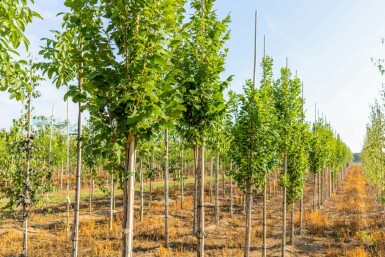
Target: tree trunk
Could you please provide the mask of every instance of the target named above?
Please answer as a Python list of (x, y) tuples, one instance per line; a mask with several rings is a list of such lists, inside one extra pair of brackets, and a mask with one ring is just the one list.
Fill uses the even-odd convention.
[[(31, 137), (31, 107), (32, 95), (32, 91), (29, 92), (28, 103), (27, 124), (26, 149), (27, 147), (26, 156), (26, 161), (25, 182), (24, 186), (23, 213), (23, 256), (26, 257), (28, 256), (28, 227), (29, 205), (31, 204), (30, 185), (30, 168), (31, 150), (30, 152), (32, 138)], [(32, 82), (32, 71), (31, 73), (31, 84)]]
[(219, 176), (219, 151), (217, 151), (216, 158), (216, 162), (215, 179), (215, 224), (218, 225), (219, 225), (219, 189), (219, 180), (218, 182)]
[(294, 246), (295, 229), (294, 223), (295, 215), (295, 202), (293, 201), (292, 205), (291, 222), (291, 231), (290, 242), (291, 246)]
[(139, 170), (140, 174), (140, 221), (143, 221), (144, 211), (144, 196), (143, 179), (143, 169), (142, 156), (138, 157), (140, 158)]
[[(233, 206), (233, 178), (234, 177), (230, 176), (230, 217), (233, 218), (233, 211), (234, 213)], [(232, 162), (231, 163), (231, 168), (230, 168), (232, 171)]]
[(110, 192), (110, 211), (109, 228), (110, 232), (112, 230), (113, 220), (113, 211), (114, 195), (114, 170), (111, 171)]
[(183, 147), (182, 145), (181, 158), (181, 209), (183, 209), (184, 201), (184, 171), (185, 173), (184, 164), (184, 154)]
[(300, 202), (300, 215), (299, 224), (300, 222), (299, 226), (300, 228), (299, 232), (300, 236), (302, 236), (303, 222), (303, 208), (304, 194), (304, 190), (302, 187), (302, 196)]
[(225, 165), (223, 160), (222, 167), (222, 198), (223, 204), (222, 204), (223, 206), (226, 200), (225, 197)]
[(314, 189), (313, 193), (314, 191), (313, 198), (313, 211), (317, 210), (316, 209), (316, 193), (317, 195), (316, 186), (316, 180), (317, 176), (316, 178), (316, 173), (313, 174), (314, 178)]
[[(285, 257), (286, 243), (286, 204), (286, 186), (284, 185), (282, 189), (283, 191), (283, 216), (282, 235), (282, 257)], [(287, 153), (284, 153), (283, 164), (283, 176), (285, 176), (287, 171)]]
[(318, 177), (318, 207), (317, 209), (319, 210), (321, 206), (321, 172), (319, 172), (317, 173)]
[[(80, 203), (81, 181), (81, 167), (82, 161), (81, 157), (82, 141), (82, 105), (80, 101), (78, 104), (79, 109), (78, 114), (78, 124), (77, 147), (77, 156), (76, 179), (75, 199), (74, 216), (74, 220), (72, 234), (72, 244), (71, 257), (78, 257), (78, 235), (79, 225)], [(78, 85), (80, 93), (82, 93), (82, 84), (83, 82), (82, 75), (79, 75)], [(82, 74), (82, 71), (79, 72)]]
[(197, 211), (198, 185), (198, 169), (199, 169), (198, 165), (199, 153), (198, 148), (196, 145), (194, 148), (194, 196), (193, 223), (193, 234), (195, 235), (197, 232)]
[(135, 178), (134, 174), (135, 170), (135, 136), (130, 133), (127, 138), (126, 145), (126, 153), (124, 177), (123, 196), (123, 205), (122, 242), (122, 257), (132, 257), (133, 242), (134, 204), (134, 182)]
[(60, 180), (60, 186), (62, 192), (63, 189), (63, 180), (64, 166), (64, 161), (62, 157), (61, 163), (61, 167)]
[(210, 183), (209, 198), (210, 203), (212, 203), (213, 189), (213, 173), (214, 163), (214, 159), (215, 158), (211, 157), (211, 161), (210, 174)]
[(169, 145), (168, 138), (168, 128), (167, 130), (166, 128), (164, 137), (165, 149), (165, 154), (164, 173), (164, 209), (165, 207), (164, 212), (165, 232), (165, 247), (169, 247), (169, 234), (168, 215), (168, 204), (169, 190), (168, 186), (169, 166), (169, 148), (168, 143)]
[[(66, 233), (67, 239), (69, 236), (69, 217), (70, 199), (69, 195), (70, 183), (70, 154), (69, 149), (70, 151), (69, 130), (69, 101), (67, 98), (66, 105), (66, 193), (67, 197), (66, 202)], [(68, 90), (68, 85), (67, 87), (67, 92)]]
[(251, 221), (252, 221), (251, 217), (252, 213), (252, 203), (253, 199), (251, 183), (251, 178), (246, 188), (246, 231), (245, 240), (244, 257), (249, 257), (250, 255), (251, 237), (252, 225)]
[(204, 154), (204, 145), (203, 145), (199, 147), (199, 159), (198, 164), (199, 162), (199, 168), (197, 171), (199, 172), (198, 177), (199, 182), (198, 193), (198, 226), (197, 235), (196, 235), (198, 240), (197, 247), (197, 256), (199, 257), (203, 257), (204, 255), (204, 241), (205, 237), (204, 230), (205, 219), (204, 221), (205, 216), (204, 207), (204, 172), (205, 168), (204, 163), (205, 163)]
[(90, 173), (89, 190), (89, 213), (90, 215), (92, 214), (92, 210), (93, 194), (93, 181), (92, 168), (90, 167), (89, 169)]
[(264, 257), (268, 256), (266, 254), (267, 243), (266, 239), (267, 231), (267, 195), (266, 186), (267, 176), (265, 176), (265, 183), (263, 191), (263, 244), (262, 248), (263, 248), (262, 252), (262, 256)]

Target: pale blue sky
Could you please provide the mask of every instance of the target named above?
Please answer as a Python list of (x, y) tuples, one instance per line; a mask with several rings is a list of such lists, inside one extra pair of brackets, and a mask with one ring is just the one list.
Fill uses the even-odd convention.
[[(379, 95), (382, 79), (369, 58), (373, 57), (385, 57), (385, 47), (380, 43), (385, 35), (385, 1), (381, 0), (337, 0), (324, 0), (320, 1), (310, 0), (295, 0), (291, 1), (277, 0), (217, 0), (216, 7), (221, 18), (230, 12), (232, 19), (231, 28), (231, 38), (227, 45), (230, 51), (227, 59), (225, 76), (235, 75), (231, 89), (241, 93), (243, 81), (252, 77), (254, 33), (254, 10), (259, 12), (258, 31), (258, 58), (262, 55), (263, 34), (267, 37), (267, 53), (273, 57), (275, 65), (275, 75), (279, 76), (279, 68), (285, 65), (285, 58), (289, 57), (289, 66), (293, 72), (298, 71), (298, 76), (304, 81), (307, 115), (308, 120), (314, 120), (314, 102), (318, 106), (353, 151), (360, 151), (369, 112), (369, 106)], [(36, 56), (41, 43), (40, 38), (50, 36), (49, 29), (60, 28), (60, 18), (56, 17), (57, 12), (63, 11), (63, 0), (35, 0), (34, 9), (44, 16), (44, 21), (37, 20), (27, 28), (27, 35), (31, 41), (30, 51)], [(50, 115), (52, 104), (55, 104), (55, 116), (65, 119), (65, 105), (62, 99), (64, 90), (58, 90), (47, 81), (40, 86), (42, 97), (35, 102), (35, 114)], [(13, 118), (19, 115), (20, 103), (8, 99), (8, 94), (0, 93), (0, 127), (9, 127)], [(72, 121), (76, 121), (76, 106), (72, 104), (70, 117)]]

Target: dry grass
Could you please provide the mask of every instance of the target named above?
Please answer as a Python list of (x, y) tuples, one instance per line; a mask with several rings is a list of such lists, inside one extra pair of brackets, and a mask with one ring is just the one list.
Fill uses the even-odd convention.
[(354, 257), (368, 257), (370, 256), (368, 252), (365, 250), (363, 246), (359, 246), (361, 247), (356, 247), (350, 250), (347, 250), (345, 256)]
[(324, 214), (318, 211), (313, 211), (308, 213), (304, 213), (303, 217), (303, 221), (305, 225), (311, 234), (320, 236), (323, 235), (324, 230), (328, 227), (329, 223), (329, 218), (327, 214)]

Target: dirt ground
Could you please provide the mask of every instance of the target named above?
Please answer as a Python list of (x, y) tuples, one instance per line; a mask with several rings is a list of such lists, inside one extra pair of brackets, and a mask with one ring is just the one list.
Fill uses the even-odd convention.
[[(294, 246), (288, 245), (286, 256), (358, 256), (385, 256), (384, 211), (375, 198), (376, 194), (363, 177), (360, 166), (353, 166), (348, 172), (343, 182), (333, 195), (326, 200), (319, 211), (313, 211), (313, 181), (310, 175), (305, 189), (303, 235), (298, 236), (299, 216), (297, 211)], [(144, 220), (139, 222), (139, 211), (135, 215), (134, 244), (134, 256), (195, 256), (195, 238), (192, 234), (192, 185), (187, 185), (184, 203), (185, 208), (181, 209), (180, 192), (177, 187), (170, 189), (170, 248), (162, 247), (164, 230), (162, 188), (153, 191), (151, 202), (148, 191), (145, 196)], [(120, 256), (121, 240), (122, 198), (117, 196), (114, 224), (112, 230), (109, 230), (108, 216), (109, 198), (95, 198), (92, 215), (88, 214), (88, 200), (82, 201), (81, 210), (79, 249), (79, 256)], [(220, 226), (214, 225), (214, 204), (210, 202), (209, 196), (206, 197), (206, 239), (205, 244), (206, 256), (243, 256), (245, 214), (243, 209), (241, 192), (237, 191), (234, 197), (234, 218), (229, 217), (229, 185), (227, 180), (224, 198), (220, 197)], [(65, 204), (50, 204), (43, 208), (36, 208), (31, 216), (29, 224), (29, 252), (31, 257), (69, 256), (71, 245), (70, 237), (66, 232), (66, 221)], [(282, 197), (279, 190), (268, 201), (267, 227), (268, 247), (267, 256), (281, 256), (282, 204)], [(3, 212), (3, 218), (0, 222), (0, 256), (16, 256), (21, 252), (22, 236), (21, 223), (16, 219), (6, 218)], [(252, 242), (251, 256), (261, 256), (262, 232), (262, 196), (258, 195), (254, 198)], [(291, 210), (288, 207), (287, 220), (289, 225)], [(139, 210), (139, 199), (137, 195), (135, 209)], [(71, 209), (70, 218), (72, 223), (73, 214)], [(288, 226), (288, 240), (290, 233), (290, 226)], [(207, 193), (209, 188), (207, 183)]]

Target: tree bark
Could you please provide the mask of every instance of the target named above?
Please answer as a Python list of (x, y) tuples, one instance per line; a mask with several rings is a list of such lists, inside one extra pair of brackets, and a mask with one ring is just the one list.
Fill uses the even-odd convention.
[(266, 254), (267, 243), (266, 239), (267, 231), (267, 195), (266, 186), (267, 176), (265, 176), (265, 182), (263, 192), (263, 237), (262, 256), (264, 257), (268, 256)]
[(109, 228), (110, 232), (112, 230), (113, 220), (113, 211), (114, 195), (114, 170), (112, 170), (111, 173), (110, 190), (110, 211)]
[(204, 206), (204, 169), (205, 171), (204, 163), (205, 159), (204, 158), (204, 145), (203, 145), (199, 147), (199, 159), (198, 164), (199, 162), (198, 178), (199, 182), (198, 193), (198, 206), (197, 204), (198, 212), (198, 224), (197, 237), (198, 241), (197, 248), (197, 256), (199, 257), (203, 257), (204, 255), (204, 241), (205, 237), (204, 226), (205, 222), (204, 217), (205, 217)]
[[(284, 185), (282, 189), (283, 191), (283, 216), (282, 235), (282, 257), (285, 257), (286, 245), (286, 204), (286, 186)], [(283, 164), (283, 176), (285, 176), (287, 171), (287, 153), (284, 153)]]
[[(233, 178), (234, 177), (230, 176), (230, 217), (233, 218), (233, 214), (234, 210), (233, 209)], [(232, 170), (232, 161), (231, 164), (229, 165), (231, 165), (230, 169)]]
[(303, 222), (303, 208), (304, 194), (304, 190), (302, 187), (302, 196), (300, 202), (300, 215), (299, 224), (300, 222), (299, 226), (300, 228), (299, 232), (300, 236), (302, 236)]
[[(29, 93), (28, 102), (27, 125), (26, 148), (26, 161), (25, 182), (24, 186), (23, 213), (23, 256), (26, 257), (28, 256), (28, 226), (29, 206), (31, 204), (30, 185), (30, 170), (31, 148), (31, 144), (30, 144), (32, 139), (31, 134), (31, 109), (32, 93), (32, 89)], [(32, 71), (31, 69), (31, 88), (32, 86)]]
[(246, 190), (246, 231), (245, 240), (244, 257), (250, 257), (251, 236), (252, 226), (252, 222), (251, 224), (252, 218), (251, 220), (252, 210), (252, 203), (253, 199), (251, 183), (251, 178), (248, 182), (248, 184)]
[(184, 171), (185, 173), (184, 164), (184, 152), (183, 147), (182, 145), (181, 156), (181, 209), (183, 209), (184, 205)]
[(213, 189), (213, 171), (214, 163), (214, 159), (215, 158), (211, 157), (210, 175), (210, 183), (209, 198), (210, 203), (212, 203)]
[[(82, 134), (82, 105), (80, 100), (78, 104), (79, 109), (78, 114), (78, 125), (77, 148), (77, 156), (76, 179), (75, 199), (74, 216), (74, 220), (72, 233), (72, 244), (71, 257), (78, 257), (78, 239), (79, 221), (80, 207), (81, 173), (81, 167), (82, 161), (81, 157), (82, 141), (81, 142)], [(81, 94), (82, 92), (82, 86), (83, 82), (82, 73), (82, 63), (81, 65), (81, 71), (79, 72), (78, 87)]]
[(140, 158), (139, 170), (140, 174), (140, 221), (143, 221), (144, 213), (144, 195), (143, 178), (143, 163), (142, 156), (138, 157)]
[(219, 225), (219, 151), (217, 151), (216, 158), (216, 162), (215, 179), (215, 224), (218, 225)]
[(194, 146), (194, 201), (193, 220), (193, 234), (195, 235), (197, 232), (197, 211), (198, 185), (198, 169), (199, 169), (198, 165), (199, 154), (198, 147), (196, 146)]
[(294, 246), (295, 229), (294, 223), (295, 215), (295, 202), (293, 201), (292, 205), (291, 222), (291, 231), (290, 242), (291, 246)]
[(164, 137), (165, 149), (165, 154), (164, 173), (164, 209), (165, 207), (164, 212), (165, 232), (165, 247), (169, 247), (169, 234), (168, 215), (168, 202), (169, 190), (168, 186), (169, 166), (169, 148), (168, 143), (169, 145), (168, 138), (168, 128), (167, 130), (166, 128)]
[(122, 257), (132, 257), (133, 242), (134, 204), (134, 183), (135, 177), (134, 173), (135, 171), (135, 136), (130, 133), (127, 138), (126, 145), (126, 150), (125, 169), (124, 174), (123, 197), (123, 205), (122, 242)]
[(225, 197), (225, 164), (223, 160), (222, 167), (222, 197), (223, 201), (222, 199), (223, 203), (222, 206), (223, 206), (226, 200)]
[(90, 174), (89, 189), (89, 213), (90, 215), (92, 214), (92, 210), (93, 194), (93, 180), (92, 169), (90, 166), (89, 170)]

